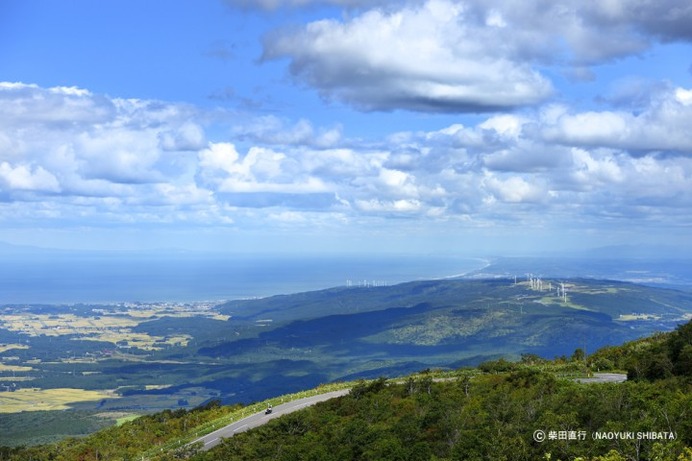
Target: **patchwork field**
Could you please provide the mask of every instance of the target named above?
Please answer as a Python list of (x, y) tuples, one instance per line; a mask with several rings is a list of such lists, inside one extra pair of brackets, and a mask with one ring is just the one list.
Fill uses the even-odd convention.
[(0, 353), (3, 353), (13, 349), (20, 349), (20, 350), (29, 348), (29, 346), (25, 344), (0, 344)]
[[(143, 323), (165, 318), (205, 318), (223, 321), (228, 320), (228, 316), (213, 310), (213, 305), (208, 303), (186, 304), (167, 303), (163, 304), (128, 304), (114, 306), (77, 309), (76, 313), (56, 311), (49, 313), (38, 313), (29, 308), (20, 308), (4, 307), (5, 312), (0, 318), (0, 328), (32, 337), (41, 336), (69, 336), (75, 339), (112, 343), (113, 345), (150, 351), (159, 350), (172, 346), (185, 346), (192, 337), (187, 334), (176, 334), (160, 336), (134, 331), (134, 329)], [(0, 353), (13, 349), (25, 349), (30, 346), (19, 344), (0, 345)]]
[(0, 372), (4, 372), (8, 371), (13, 372), (27, 372), (33, 370), (33, 368), (31, 367), (16, 365), (9, 365), (2, 363), (0, 363)]
[(35, 411), (62, 410), (69, 409), (73, 404), (88, 401), (96, 401), (112, 397), (114, 393), (105, 391), (94, 391), (79, 389), (60, 388), (52, 389), (23, 388), (12, 392), (0, 392), (0, 413), (13, 413), (25, 411)]

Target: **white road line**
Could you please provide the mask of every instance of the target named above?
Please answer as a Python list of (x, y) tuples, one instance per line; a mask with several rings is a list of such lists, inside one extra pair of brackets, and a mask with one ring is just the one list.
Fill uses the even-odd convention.
[(206, 442), (205, 441), (205, 446), (209, 444), (213, 443), (219, 440), (219, 438), (216, 438), (210, 441)]
[(244, 428), (246, 428), (249, 426), (246, 424), (243, 425), (233, 431), (234, 433), (239, 431)]

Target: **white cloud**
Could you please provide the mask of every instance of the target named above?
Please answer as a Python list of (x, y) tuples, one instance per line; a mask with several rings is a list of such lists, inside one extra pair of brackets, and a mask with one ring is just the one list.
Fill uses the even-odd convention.
[(348, 21), (321, 20), (311, 23), (298, 33), (278, 33), (266, 39), (264, 59), (289, 57), (293, 75), (316, 87), (325, 97), (335, 97), (365, 110), (385, 110), (402, 109), (439, 112), (473, 112), (502, 109), (538, 103), (551, 94), (552, 88), (548, 80), (527, 65), (513, 59), (487, 41), (488, 32), (471, 20), (470, 13), (459, 3), (443, 0), (430, 0), (421, 5), (406, 7), (394, 12), (371, 10)]
[[(406, 145), (402, 153), (392, 152), (383, 166), (400, 165), (411, 179), (407, 184), (414, 184), (421, 209), (444, 210), (443, 216), (471, 216), (475, 222), (535, 219), (561, 219), (569, 215), (583, 223), (597, 221), (607, 215), (609, 219), (623, 222), (640, 219), (655, 212), (657, 219), (665, 219), (653, 207), (669, 207), (680, 210), (692, 203), (692, 159), (686, 157), (692, 150), (688, 131), (681, 128), (691, 121), (681, 91), (672, 89), (650, 99), (647, 106), (638, 108), (640, 112), (577, 112), (566, 106), (550, 105), (530, 116), (504, 115), (489, 117), (473, 126), (454, 125), (433, 131), (398, 133), (388, 141)], [(668, 219), (692, 223), (692, 215), (676, 214)], [(385, 187), (379, 187), (380, 194), (389, 193)]]
[[(678, 208), (692, 206), (692, 159), (688, 158), (680, 159), (669, 158), (665, 159), (660, 159), (650, 156), (646, 156), (641, 158), (631, 159), (625, 166), (626, 177), (623, 181), (623, 197), (633, 197), (637, 200), (658, 206)], [(686, 212), (682, 212), (683, 217)]]
[(309, 120), (260, 117), (227, 128), (228, 138), (208, 141), (203, 117), (192, 117), (190, 108), (142, 100), (112, 100), (80, 90), (54, 90), (15, 84), (3, 86), (5, 105), (0, 108), (0, 117), (11, 119), (13, 90), (24, 109), (31, 108), (28, 93), (45, 109), (44, 98), (85, 98), (83, 106), (112, 107), (108, 118), (97, 108), (90, 124), (85, 110), (66, 124), (64, 105), (54, 101), (57, 115), (45, 114), (10, 125), (0, 125), (0, 215), (5, 222), (12, 219), (44, 219), (136, 225), (140, 223), (180, 223), (259, 228), (263, 226), (337, 226), (335, 218), (344, 226), (400, 216), (407, 222), (462, 222), (468, 227), (520, 222), (524, 225), (543, 225), (553, 219), (572, 219), (581, 222), (597, 222), (604, 217), (621, 222), (655, 216), (660, 219), (664, 207), (679, 210), (667, 219), (692, 223), (687, 209), (692, 203), (692, 167), (690, 133), (689, 89), (669, 87), (638, 105), (637, 111), (577, 111), (565, 105), (549, 105), (537, 111), (486, 116), (473, 123), (454, 123), (427, 131), (398, 132), (368, 145), (339, 135), (323, 146), (315, 141), (330, 129), (318, 129)]
[(692, 90), (681, 88), (675, 88), (675, 99), (681, 104), (685, 106), (692, 105)]
[(303, 182), (297, 181), (288, 183), (266, 182), (251, 180), (241, 180), (228, 178), (220, 184), (218, 189), (220, 192), (237, 193), (264, 193), (287, 194), (312, 194), (325, 192), (329, 192), (330, 189), (324, 182), (317, 178), (308, 178)]
[(628, 112), (596, 111), (571, 113), (566, 111), (553, 111), (550, 118), (544, 118), (542, 129), (545, 139), (552, 142), (585, 146), (599, 146), (626, 149), (634, 152), (671, 151), (682, 153), (692, 152), (692, 133), (685, 127), (692, 126), (692, 106), (686, 99), (688, 90), (681, 88), (669, 89), (653, 96), (646, 106), (637, 113)]
[(337, 145), (342, 137), (341, 126), (334, 126), (330, 128), (315, 129), (307, 119), (301, 119), (289, 126), (285, 126), (289, 123), (273, 115), (269, 115), (256, 118), (240, 126), (236, 126), (234, 132), (239, 136), (264, 144), (270, 144), (290, 146), (295, 145), (310, 146), (320, 148), (328, 148)]
[(198, 124), (191, 122), (185, 122), (180, 126), (162, 133), (159, 135), (160, 145), (163, 150), (168, 151), (195, 151), (204, 148), (206, 144), (205, 134), (203, 129)]
[(241, 157), (232, 143), (211, 143), (207, 149), (202, 150), (199, 154), (201, 171), (200, 176), (205, 183), (217, 188), (219, 192), (242, 193), (256, 193), (265, 192), (283, 194), (308, 194), (329, 192), (330, 188), (324, 181), (311, 175), (301, 167), (296, 160), (283, 153), (261, 147), (251, 147), (245, 155)]
[(60, 187), (56, 177), (42, 167), (32, 167), (25, 165), (12, 166), (7, 162), (0, 163), (0, 185), (6, 185), (0, 189), (23, 190), (51, 192), (60, 192)]
[(660, 0), (655, 2), (647, 0), (611, 0), (604, 2), (588, 2), (585, 17), (591, 16), (594, 23), (606, 26), (620, 26), (627, 25), (641, 33), (654, 35), (666, 41), (679, 40), (692, 40), (692, 32), (689, 27), (692, 17), (692, 6), (687, 2), (682, 2), (678, 0)]
[(401, 213), (408, 214), (417, 212), (421, 210), (422, 206), (421, 201), (410, 199), (402, 199), (389, 201), (385, 201), (377, 199), (371, 199), (369, 200), (356, 200), (355, 203), (356, 207), (360, 210), (367, 213), (388, 214), (399, 214)]
[[(194, 166), (180, 155), (166, 152), (167, 148), (188, 149), (201, 142), (204, 135), (202, 128), (188, 120), (193, 112), (188, 106), (129, 99), (113, 99), (74, 87), (43, 88), (33, 84), (0, 82), (0, 189), (5, 200), (42, 202), (42, 196), (52, 204), (50, 214), (69, 220), (71, 216), (108, 217), (119, 221), (138, 220), (128, 215), (139, 213), (135, 207), (169, 203), (182, 203), (184, 196), (191, 202), (204, 202), (205, 192), (196, 188), (193, 182)], [(119, 217), (113, 210), (122, 210), (127, 204), (133, 206)], [(139, 218), (154, 219), (153, 213), (142, 212)]]
[(42, 88), (35, 85), (19, 83), (2, 83), (0, 87), (0, 138), (13, 140), (0, 154), (0, 160), (38, 164), (53, 174), (61, 182), (66, 182), (63, 190), (68, 193), (79, 186), (78, 182), (99, 179), (117, 183), (140, 183), (162, 180), (162, 171), (170, 167), (173, 158), (165, 155), (162, 148), (190, 148), (192, 144), (199, 144), (203, 135), (200, 128), (186, 121), (193, 113), (187, 106), (136, 100), (111, 99), (82, 89), (69, 87)]
[[(631, 135), (629, 132), (633, 119), (629, 114), (608, 112), (587, 112), (571, 115), (566, 115), (560, 118), (554, 135), (556, 138), (563, 137), (566, 141), (581, 144), (602, 145), (605, 143), (620, 143)], [(547, 137), (552, 137), (551, 133), (547, 132)]]
[(376, 176), (389, 155), (388, 153), (380, 151), (369, 151), (357, 150), (346, 148), (339, 148), (337, 149), (318, 150), (302, 149), (296, 152), (296, 156), (300, 156), (300, 164), (308, 171), (312, 174), (318, 175), (325, 178), (331, 178), (335, 180), (349, 178), (349, 179), (367, 176)]
[(622, 182), (624, 178), (623, 172), (616, 157), (611, 153), (607, 151), (603, 156), (596, 153), (577, 148), (573, 148), (572, 153), (574, 169), (573, 176), (577, 183), (581, 184), (587, 187), (597, 187), (614, 183)]
[[(692, 41), (689, 25), (692, 20), (692, 6), (679, 0), (620, 0), (571, 2), (566, 0), (549, 2), (538, 0), (525, 0), (519, 3), (514, 0), (467, 0), (454, 2), (475, 10), (481, 24), (494, 29), (515, 29), (512, 44), (500, 42), (500, 46), (516, 46), (534, 55), (538, 52), (544, 55), (555, 53), (558, 40), (545, 40), (546, 36), (561, 36), (569, 45), (575, 58), (583, 62), (591, 62), (641, 51), (647, 46), (650, 37), (665, 41)], [(275, 10), (282, 7), (304, 7), (318, 5), (333, 5), (351, 8), (392, 8), (422, 3), (418, 1), (394, 0), (225, 0), (228, 4), (234, 6)]]
[(378, 177), (378, 181), (381, 185), (381, 189), (387, 190), (391, 193), (399, 196), (418, 197), (418, 192), (414, 178), (411, 174), (397, 170), (384, 168), (380, 170)]
[(90, 123), (91, 124), (104, 122), (114, 115), (114, 105), (105, 98), (95, 96), (88, 91), (72, 87), (56, 87), (44, 89), (32, 84), (26, 84), (19, 82), (0, 82), (0, 124), (7, 129), (18, 126), (25, 128), (29, 126), (47, 126), (55, 129), (70, 128), (76, 124)]
[(163, 183), (154, 185), (156, 196), (163, 203), (179, 206), (182, 205), (195, 205), (200, 204), (213, 205), (213, 195), (211, 191), (200, 188), (194, 184), (186, 184), (181, 186), (177, 186), (173, 184)]
[(233, 172), (237, 169), (236, 165), (239, 158), (239, 155), (234, 145), (230, 143), (210, 143), (209, 147), (199, 152), (200, 166), (204, 168), (219, 169), (229, 173)]
[(502, 136), (516, 138), (521, 134), (522, 127), (527, 120), (522, 117), (509, 114), (504, 114), (491, 117), (479, 124), (479, 127), (486, 130), (493, 130)]
[[(581, 80), (593, 80), (596, 76), (590, 67), (626, 57), (640, 55), (657, 42), (691, 41), (692, 7), (675, 0), (656, 2), (645, 0), (614, 0), (606, 2), (584, 2), (529, 0), (518, 3), (514, 0), (430, 0), (415, 2), (378, 2), (312, 2), (296, 0), (289, 5), (313, 3), (356, 4), (371, 9), (338, 20), (328, 19), (314, 21), (297, 30), (277, 31), (265, 38), (263, 59), (289, 58), (291, 75), (313, 87), (325, 98), (339, 100), (365, 111), (387, 111), (399, 109), (427, 112), (473, 112), (496, 111), (536, 104), (547, 99), (554, 91), (545, 68)], [(275, 7), (275, 2), (267, 0), (265, 7)]]
[(614, 59), (638, 54), (644, 51), (655, 41), (690, 41), (692, 37), (689, 27), (692, 16), (692, 7), (678, 0), (665, 0), (654, 2), (647, 0), (618, 0), (581, 2), (529, 0), (518, 3), (514, 0), (471, 0), (463, 3), (469, 4), (479, 17), (483, 17), (488, 26), (503, 25), (492, 45), (504, 47), (518, 59), (531, 59), (544, 64), (567, 64), (573, 66), (573, 70), (583, 73), (586, 65), (598, 64)]
[(153, 182), (160, 180), (160, 175), (154, 167), (161, 154), (158, 147), (157, 133), (147, 130), (122, 129), (114, 127), (106, 131), (100, 130), (80, 133), (73, 138), (73, 145), (81, 160), (78, 168), (83, 177), (93, 179), (105, 179), (112, 182), (130, 183)]
[(492, 194), (494, 198), (504, 202), (514, 203), (531, 202), (537, 202), (542, 201), (545, 197), (545, 192), (535, 184), (531, 184), (524, 178), (517, 176), (512, 176), (505, 179), (486, 173), (486, 177), (483, 180), (483, 185), (486, 191)]

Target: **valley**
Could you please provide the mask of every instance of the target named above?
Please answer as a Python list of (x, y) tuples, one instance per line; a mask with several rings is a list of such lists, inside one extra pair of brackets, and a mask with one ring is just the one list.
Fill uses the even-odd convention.
[(80, 432), (87, 433), (124, 417), (176, 408), (188, 409), (217, 399), (225, 403), (248, 403), (333, 382), (384, 376), (398, 376), (430, 368), (448, 369), (477, 364), (502, 357), (518, 360), (523, 353), (550, 358), (569, 356), (578, 348), (590, 353), (603, 346), (618, 344), (659, 331), (668, 331), (692, 317), (692, 294), (683, 291), (608, 280), (571, 278), (551, 279), (500, 277), (491, 278), (447, 279), (411, 282), (387, 286), (351, 286), (287, 295), (213, 303), (125, 303), (109, 305), (37, 305), (3, 306), (0, 327), (0, 411), (2, 415), (0, 445), (30, 444), (74, 434), (37, 427), (36, 420), (81, 418)]

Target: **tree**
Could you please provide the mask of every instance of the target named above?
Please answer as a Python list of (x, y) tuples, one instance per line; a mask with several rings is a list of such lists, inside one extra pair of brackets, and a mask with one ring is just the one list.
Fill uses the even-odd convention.
[(571, 357), (572, 362), (573, 361), (580, 362), (584, 361), (585, 357), (585, 351), (581, 348), (576, 348)]

